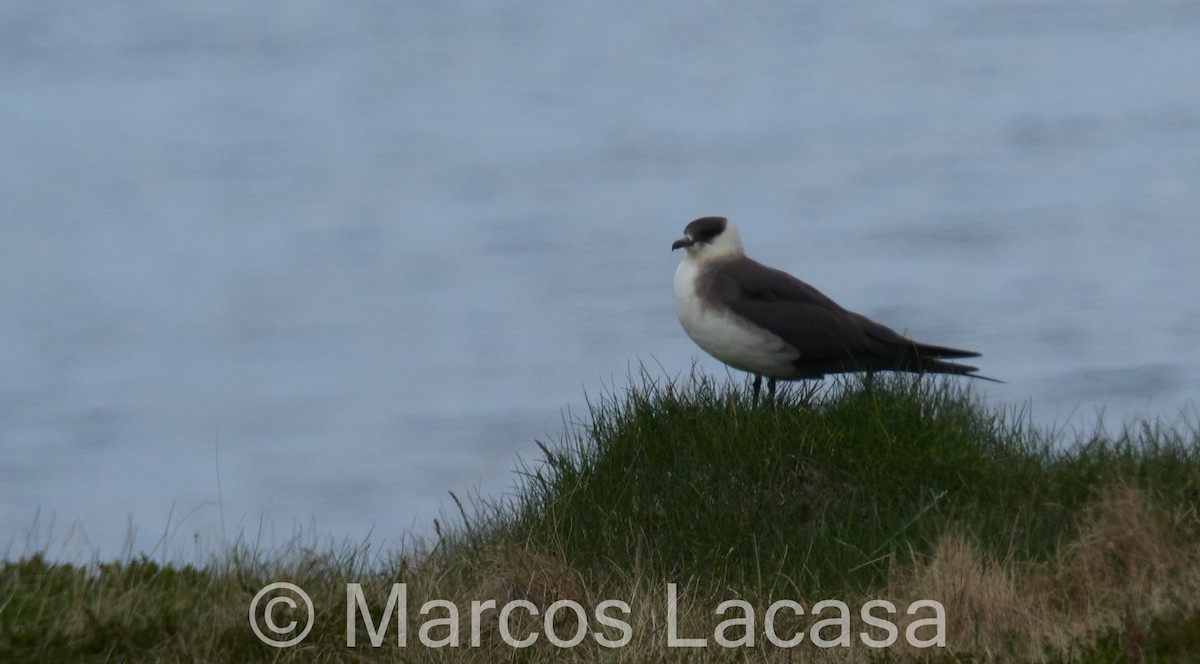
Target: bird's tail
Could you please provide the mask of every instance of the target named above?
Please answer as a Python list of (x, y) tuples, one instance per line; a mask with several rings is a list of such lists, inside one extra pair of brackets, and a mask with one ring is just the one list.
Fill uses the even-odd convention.
[(1003, 381), (977, 374), (978, 367), (946, 360), (979, 357), (980, 353), (967, 350), (918, 342), (897, 333), (889, 328), (864, 319), (869, 326), (866, 333), (869, 340), (868, 351), (873, 357), (872, 368), (876, 369), (924, 373), (942, 373), (966, 376), (999, 383)]
[(980, 353), (972, 351), (910, 341), (911, 351), (921, 358), (964, 358), (979, 357)]
[(911, 342), (909, 352), (914, 358), (919, 371), (961, 375), (997, 383), (1003, 383), (1004, 381), (975, 373), (979, 369), (973, 366), (954, 362), (945, 361), (945, 357), (953, 359), (979, 357), (980, 353), (972, 351), (916, 342)]
[[(1003, 381), (976, 373), (979, 369), (973, 366), (931, 358), (927, 356), (918, 357), (916, 371), (921, 372), (943, 373), (961, 375), (997, 383), (1003, 383)], [(968, 357), (980, 356), (978, 353), (969, 353)]]

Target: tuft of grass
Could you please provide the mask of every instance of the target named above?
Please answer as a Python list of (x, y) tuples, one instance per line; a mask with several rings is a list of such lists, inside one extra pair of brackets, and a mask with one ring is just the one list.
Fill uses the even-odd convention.
[[(478, 498), (453, 527), (438, 523), (436, 539), (372, 557), (368, 542), (321, 550), (299, 543), (270, 555), (236, 542), (224, 557), (201, 566), (163, 564), (145, 557), (85, 566), (52, 562), (41, 555), (0, 563), (0, 661), (574, 661), (1101, 662), (1186, 661), (1200, 650), (1200, 428), (1136, 422), (1111, 435), (1100, 429), (1068, 445), (1030, 426), (1021, 413), (992, 411), (969, 391), (969, 384), (911, 376), (883, 376), (786, 387), (774, 402), (752, 399), (744, 388), (699, 375), (668, 381), (643, 375), (630, 388), (605, 395), (554, 445), (543, 445), (544, 461), (520, 468), (517, 490), (509, 500)], [(936, 599), (947, 607), (948, 649), (936, 650), (842, 648), (784, 650), (762, 641), (752, 650), (669, 650), (665, 642), (666, 584), (679, 584), (681, 634), (712, 636), (715, 606), (726, 599), (745, 599), (762, 611), (774, 599), (793, 599), (807, 606), (834, 597), (854, 606), (878, 597), (902, 606), (915, 599)], [(523, 651), (502, 642), (495, 618), (481, 626), (479, 647), (465, 647), (472, 632), (466, 610), (472, 601), (528, 601), (543, 609), (561, 598), (577, 602), (588, 611), (610, 597), (629, 602), (633, 640), (621, 650), (604, 649), (590, 640), (565, 652), (542, 641)], [(291, 581), (308, 591), (316, 610), (312, 632), (302, 645), (281, 651), (262, 644), (249, 628), (247, 609), (255, 592), (272, 581)], [(346, 648), (347, 583), (360, 583), (378, 621), (393, 583), (407, 583), (409, 648), (397, 649), (394, 624), (381, 648), (371, 648), (364, 623), (353, 626), (360, 647)], [(460, 606), (460, 649), (428, 649), (413, 643), (424, 619), (417, 609), (428, 599), (447, 599)], [(523, 615), (514, 623), (518, 634), (542, 627), (540, 620)], [(805, 630), (816, 618), (801, 615), (785, 627)], [(280, 622), (303, 616), (284, 610)]]

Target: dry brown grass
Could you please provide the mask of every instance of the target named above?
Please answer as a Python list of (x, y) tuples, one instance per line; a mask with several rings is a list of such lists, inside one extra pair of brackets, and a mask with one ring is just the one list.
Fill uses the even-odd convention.
[[(364, 634), (357, 649), (344, 648), (345, 588), (338, 573), (316, 569), (294, 570), (322, 611), (312, 642), (290, 651), (265, 652), (246, 637), (245, 603), (253, 587), (215, 587), (205, 593), (205, 622), (212, 638), (163, 642), (158, 653), (186, 653), (189, 661), (221, 661), (231, 638), (246, 641), (247, 651), (270, 655), (280, 661), (578, 661), (644, 662), (648, 661), (871, 662), (883, 653), (860, 643), (858, 608), (869, 599), (887, 598), (901, 610), (891, 619), (898, 623), (901, 637), (888, 652), (893, 661), (968, 654), (983, 662), (1091, 661), (1081, 649), (1095, 642), (1097, 634), (1116, 634), (1118, 654), (1139, 662), (1147, 629), (1154, 617), (1200, 610), (1200, 549), (1190, 543), (1200, 525), (1192, 508), (1163, 505), (1141, 490), (1125, 486), (1100, 496), (1081, 514), (1077, 537), (1064, 541), (1048, 563), (988, 556), (966, 536), (944, 536), (926, 554), (894, 561), (887, 585), (857, 597), (840, 597), (851, 609), (851, 647), (817, 648), (808, 637), (794, 649), (772, 646), (763, 635), (763, 614), (773, 600), (793, 599), (810, 611), (820, 597), (811, 597), (785, 579), (765, 580), (760, 588), (727, 587), (708, 579), (661, 579), (634, 568), (613, 571), (599, 582), (566, 565), (562, 556), (517, 542), (497, 542), (466, 555), (423, 555), (395, 574), (371, 574), (361, 578), (378, 622), (392, 582), (408, 584), (408, 646), (398, 649), (394, 624), (380, 649), (370, 648)], [(472, 648), (471, 602), (493, 600), (498, 607), (514, 600), (527, 600), (543, 611), (560, 598), (580, 603), (589, 620), (587, 637), (581, 645), (563, 650), (547, 642), (542, 617), (517, 611), (512, 622), (514, 634), (543, 633), (533, 647), (517, 650), (501, 638), (495, 609), (480, 622), (480, 645)], [(177, 601), (148, 585), (136, 593), (74, 589), (83, 602), (59, 624), (65, 634), (88, 631), (79, 621), (112, 621), (115, 614), (138, 614), (137, 603)], [(946, 606), (947, 648), (920, 651), (906, 646), (904, 608), (916, 599), (934, 599)], [(720, 601), (744, 597), (756, 611), (755, 648), (721, 649), (712, 637), (717, 624), (730, 616), (713, 614)], [(459, 607), (459, 648), (431, 649), (419, 643), (418, 630), (427, 619), (446, 617), (439, 609), (424, 617), (418, 610), (429, 599), (448, 599)], [(595, 605), (606, 599), (623, 599), (631, 609), (628, 615), (609, 614), (628, 622), (632, 637), (625, 647), (613, 649), (596, 644), (589, 633), (603, 629), (594, 618)], [(707, 638), (704, 649), (667, 648), (667, 582), (679, 583), (678, 636)], [(808, 630), (814, 618), (783, 615), (776, 621), (782, 635)], [(568, 611), (559, 613), (553, 628), (564, 639), (575, 632), (576, 618)], [(617, 630), (605, 629), (608, 639), (620, 638)]]
[[(710, 642), (705, 648), (668, 648), (666, 642), (667, 580), (650, 579), (631, 569), (595, 587), (555, 556), (529, 550), (511, 542), (454, 574), (434, 565), (409, 584), (411, 636), (420, 622), (416, 609), (425, 598), (441, 597), (467, 608), (473, 600), (495, 599), (498, 606), (515, 599), (526, 599), (543, 609), (560, 598), (580, 603), (589, 616), (602, 598), (624, 599), (632, 613), (618, 617), (631, 625), (631, 644), (613, 651), (595, 644), (590, 636), (579, 646), (565, 650), (547, 643), (544, 636), (527, 650), (518, 650), (500, 639), (494, 612), (481, 630), (481, 647), (434, 651), (412, 642), (402, 656), (425, 660), (561, 660), (621, 662), (723, 660), (734, 662), (868, 662), (882, 653), (859, 642), (858, 607), (871, 598), (888, 598), (899, 607), (900, 638), (888, 653), (902, 659), (966, 652), (990, 662), (1069, 660), (1079, 657), (1078, 647), (1115, 628), (1120, 632), (1131, 660), (1138, 660), (1139, 630), (1154, 616), (1173, 610), (1193, 610), (1200, 606), (1200, 551), (1175, 534), (1175, 529), (1200, 527), (1193, 511), (1155, 506), (1145, 492), (1125, 486), (1099, 497), (1082, 518), (1078, 537), (1063, 544), (1052, 562), (1035, 564), (986, 556), (966, 537), (943, 537), (929, 554), (896, 562), (889, 586), (863, 597), (843, 597), (852, 610), (852, 647), (818, 648), (807, 639), (795, 648), (777, 648), (762, 637), (762, 617), (771, 599), (795, 599), (808, 610), (817, 601), (797, 591), (781, 594), (778, 587), (765, 590), (766, 599), (750, 600), (757, 613), (756, 647), (730, 651), (715, 645), (712, 629), (725, 617), (713, 615), (720, 601), (738, 596), (729, 589), (714, 596), (704, 580), (679, 580), (678, 634), (704, 637)], [(936, 599), (946, 607), (948, 648), (919, 651), (906, 645), (904, 608), (915, 599)], [(544, 632), (540, 618), (522, 614), (514, 622), (515, 633)], [(569, 611), (559, 614), (556, 629), (561, 636), (575, 633), (575, 619)], [(781, 634), (810, 627), (811, 615), (780, 623)], [(464, 609), (459, 630), (465, 647), (470, 637), (469, 617)], [(599, 628), (592, 617), (588, 632)]]
[(968, 652), (1002, 662), (1014, 658), (1032, 662), (1073, 658), (1077, 646), (1108, 630), (1120, 630), (1128, 655), (1136, 661), (1141, 629), (1152, 617), (1179, 610), (1193, 610), (1200, 606), (1200, 550), (1173, 535), (1172, 528), (1195, 528), (1198, 524), (1194, 510), (1153, 507), (1145, 492), (1125, 485), (1097, 499), (1084, 516), (1077, 539), (1064, 543), (1053, 563), (1021, 563), (984, 556), (967, 538), (947, 536), (936, 543), (932, 554), (898, 577), (891, 590), (898, 596), (938, 598), (947, 608), (949, 651)]
[[(452, 584), (435, 583), (419, 591), (427, 597), (447, 597), (466, 607), (472, 599), (494, 599), (498, 604), (524, 598), (543, 608), (561, 598), (579, 602), (589, 614), (602, 599), (619, 598), (628, 602), (633, 612), (620, 617), (631, 625), (633, 638), (626, 647), (614, 650), (598, 647), (590, 637), (576, 649), (560, 650), (541, 639), (530, 649), (519, 652), (501, 640), (494, 623), (484, 628), (482, 647), (471, 651), (430, 651), (411, 647), (407, 655), (438, 661), (530, 659), (534, 661), (666, 661), (867, 662), (881, 653), (860, 643), (857, 608), (872, 598), (890, 598), (901, 611), (894, 618), (902, 634), (888, 654), (903, 657), (967, 653), (992, 662), (1072, 660), (1079, 657), (1078, 647), (1106, 631), (1119, 630), (1131, 661), (1137, 661), (1140, 628), (1157, 614), (1200, 607), (1200, 551), (1173, 535), (1174, 530), (1200, 526), (1193, 511), (1155, 506), (1141, 489), (1122, 487), (1097, 498), (1082, 518), (1077, 538), (1064, 542), (1054, 560), (1037, 564), (987, 556), (965, 536), (947, 536), (937, 541), (929, 554), (896, 563), (888, 587), (861, 597), (841, 597), (852, 609), (851, 648), (817, 648), (807, 639), (794, 649), (780, 649), (767, 642), (762, 633), (763, 612), (773, 599), (794, 599), (809, 609), (819, 598), (803, 597), (800, 592), (748, 600), (757, 610), (756, 648), (727, 651), (717, 646), (712, 637), (716, 624), (726, 617), (713, 615), (717, 604), (738, 595), (727, 589), (712, 597), (711, 586), (699, 579), (679, 580), (679, 635), (708, 638), (707, 649), (669, 649), (666, 643), (667, 580), (646, 578), (634, 570), (596, 589), (557, 557), (509, 544)], [(948, 644), (944, 651), (910, 649), (904, 640), (905, 606), (918, 599), (936, 599), (946, 607)], [(808, 615), (785, 626), (780, 620), (780, 632), (807, 629), (813, 619)], [(542, 630), (540, 618), (516, 621), (515, 630)], [(575, 624), (569, 613), (555, 624), (562, 634), (572, 634)], [(470, 625), (464, 622), (460, 633), (470, 635)]]

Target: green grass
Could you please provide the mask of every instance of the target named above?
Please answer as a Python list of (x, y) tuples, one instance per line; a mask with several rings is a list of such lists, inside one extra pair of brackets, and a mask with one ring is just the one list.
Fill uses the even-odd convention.
[[(217, 601), (212, 594), (211, 573), (190, 567), (165, 567), (148, 560), (103, 564), (92, 570), (66, 564), (51, 564), (39, 555), (16, 563), (8, 563), (0, 574), (3, 587), (17, 591), (5, 593), (0, 621), (0, 642), (9, 649), (9, 662), (16, 653), (36, 654), (48, 660), (88, 655), (118, 658), (134, 655), (164, 641), (171, 641), (181, 637), (197, 608)], [(152, 597), (154, 601), (139, 608), (144, 610), (115, 614), (106, 610), (106, 604), (126, 601), (137, 596)], [(67, 615), (79, 621), (80, 629), (59, 635), (47, 628), (60, 626)]]
[(703, 379), (690, 390), (648, 381), (623, 396), (606, 398), (592, 409), (593, 423), (547, 453), (546, 466), (528, 471), (516, 519), (509, 522), (501, 509), (494, 520), (546, 550), (562, 552), (569, 564), (603, 579), (610, 568), (636, 558), (648, 571), (663, 577), (699, 576), (742, 587), (768, 576), (815, 594), (858, 592), (880, 585), (896, 557), (925, 552), (941, 534), (967, 534), (995, 557), (1048, 561), (1064, 538), (1072, 537), (1080, 509), (1117, 483), (1132, 482), (1170, 501), (1192, 501), (1200, 489), (1200, 453), (1195, 434), (1137, 426), (1113, 440), (1096, 436), (1065, 452), (1015, 414), (1004, 418), (976, 402), (961, 383), (882, 375), (868, 384), (854, 380), (836, 383), (815, 394), (789, 389), (773, 406), (761, 401), (756, 407), (744, 391)]
[[(1111, 436), (1101, 431), (1067, 442), (1033, 428), (1019, 412), (996, 412), (969, 393), (970, 382), (887, 375), (784, 388), (775, 402), (753, 402), (744, 387), (697, 376), (671, 382), (644, 376), (632, 387), (591, 404), (589, 418), (543, 448), (545, 459), (519, 468), (517, 493), (509, 499), (478, 498), (456, 526), (441, 526), (436, 541), (414, 543), (408, 550), (370, 554), (369, 543), (317, 553), (301, 545), (267, 555), (234, 545), (225, 557), (197, 567), (137, 559), (91, 566), (57, 563), (38, 556), (0, 564), (0, 661), (382, 661), (614, 659), (626, 661), (683, 657), (662, 648), (660, 597), (668, 581), (683, 585), (689, 598), (688, 625), (711, 625), (712, 609), (719, 600), (739, 596), (764, 607), (772, 599), (940, 597), (954, 617), (950, 651), (921, 654), (923, 661), (1184, 661), (1200, 649), (1200, 431), (1191, 423), (1173, 426), (1134, 422)], [(645, 598), (632, 617), (638, 638), (622, 652), (585, 647), (568, 652), (541, 646), (518, 652), (491, 639), (482, 650), (345, 649), (345, 583), (362, 583), (372, 601), (381, 604), (393, 582), (410, 584), (409, 635), (420, 625), (416, 609), (426, 598), (530, 600), (543, 607), (561, 596), (592, 604), (602, 598)], [(309, 591), (317, 608), (314, 630), (302, 647), (278, 651), (260, 644), (248, 627), (246, 608), (257, 589), (273, 580), (291, 580)], [(789, 652), (759, 648), (751, 653), (704, 652), (710, 659), (791, 661)], [(913, 652), (863, 652), (861, 648), (839, 661), (910, 661)], [(800, 659), (841, 656), (807, 650)]]

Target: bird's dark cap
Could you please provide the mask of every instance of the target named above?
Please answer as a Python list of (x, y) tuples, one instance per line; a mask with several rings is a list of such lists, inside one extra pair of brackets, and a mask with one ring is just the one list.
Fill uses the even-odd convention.
[(672, 246), (672, 250), (692, 246), (697, 243), (706, 243), (711, 241), (725, 230), (728, 221), (726, 217), (710, 216), (696, 219), (688, 224), (685, 230), (685, 237), (675, 241)]

